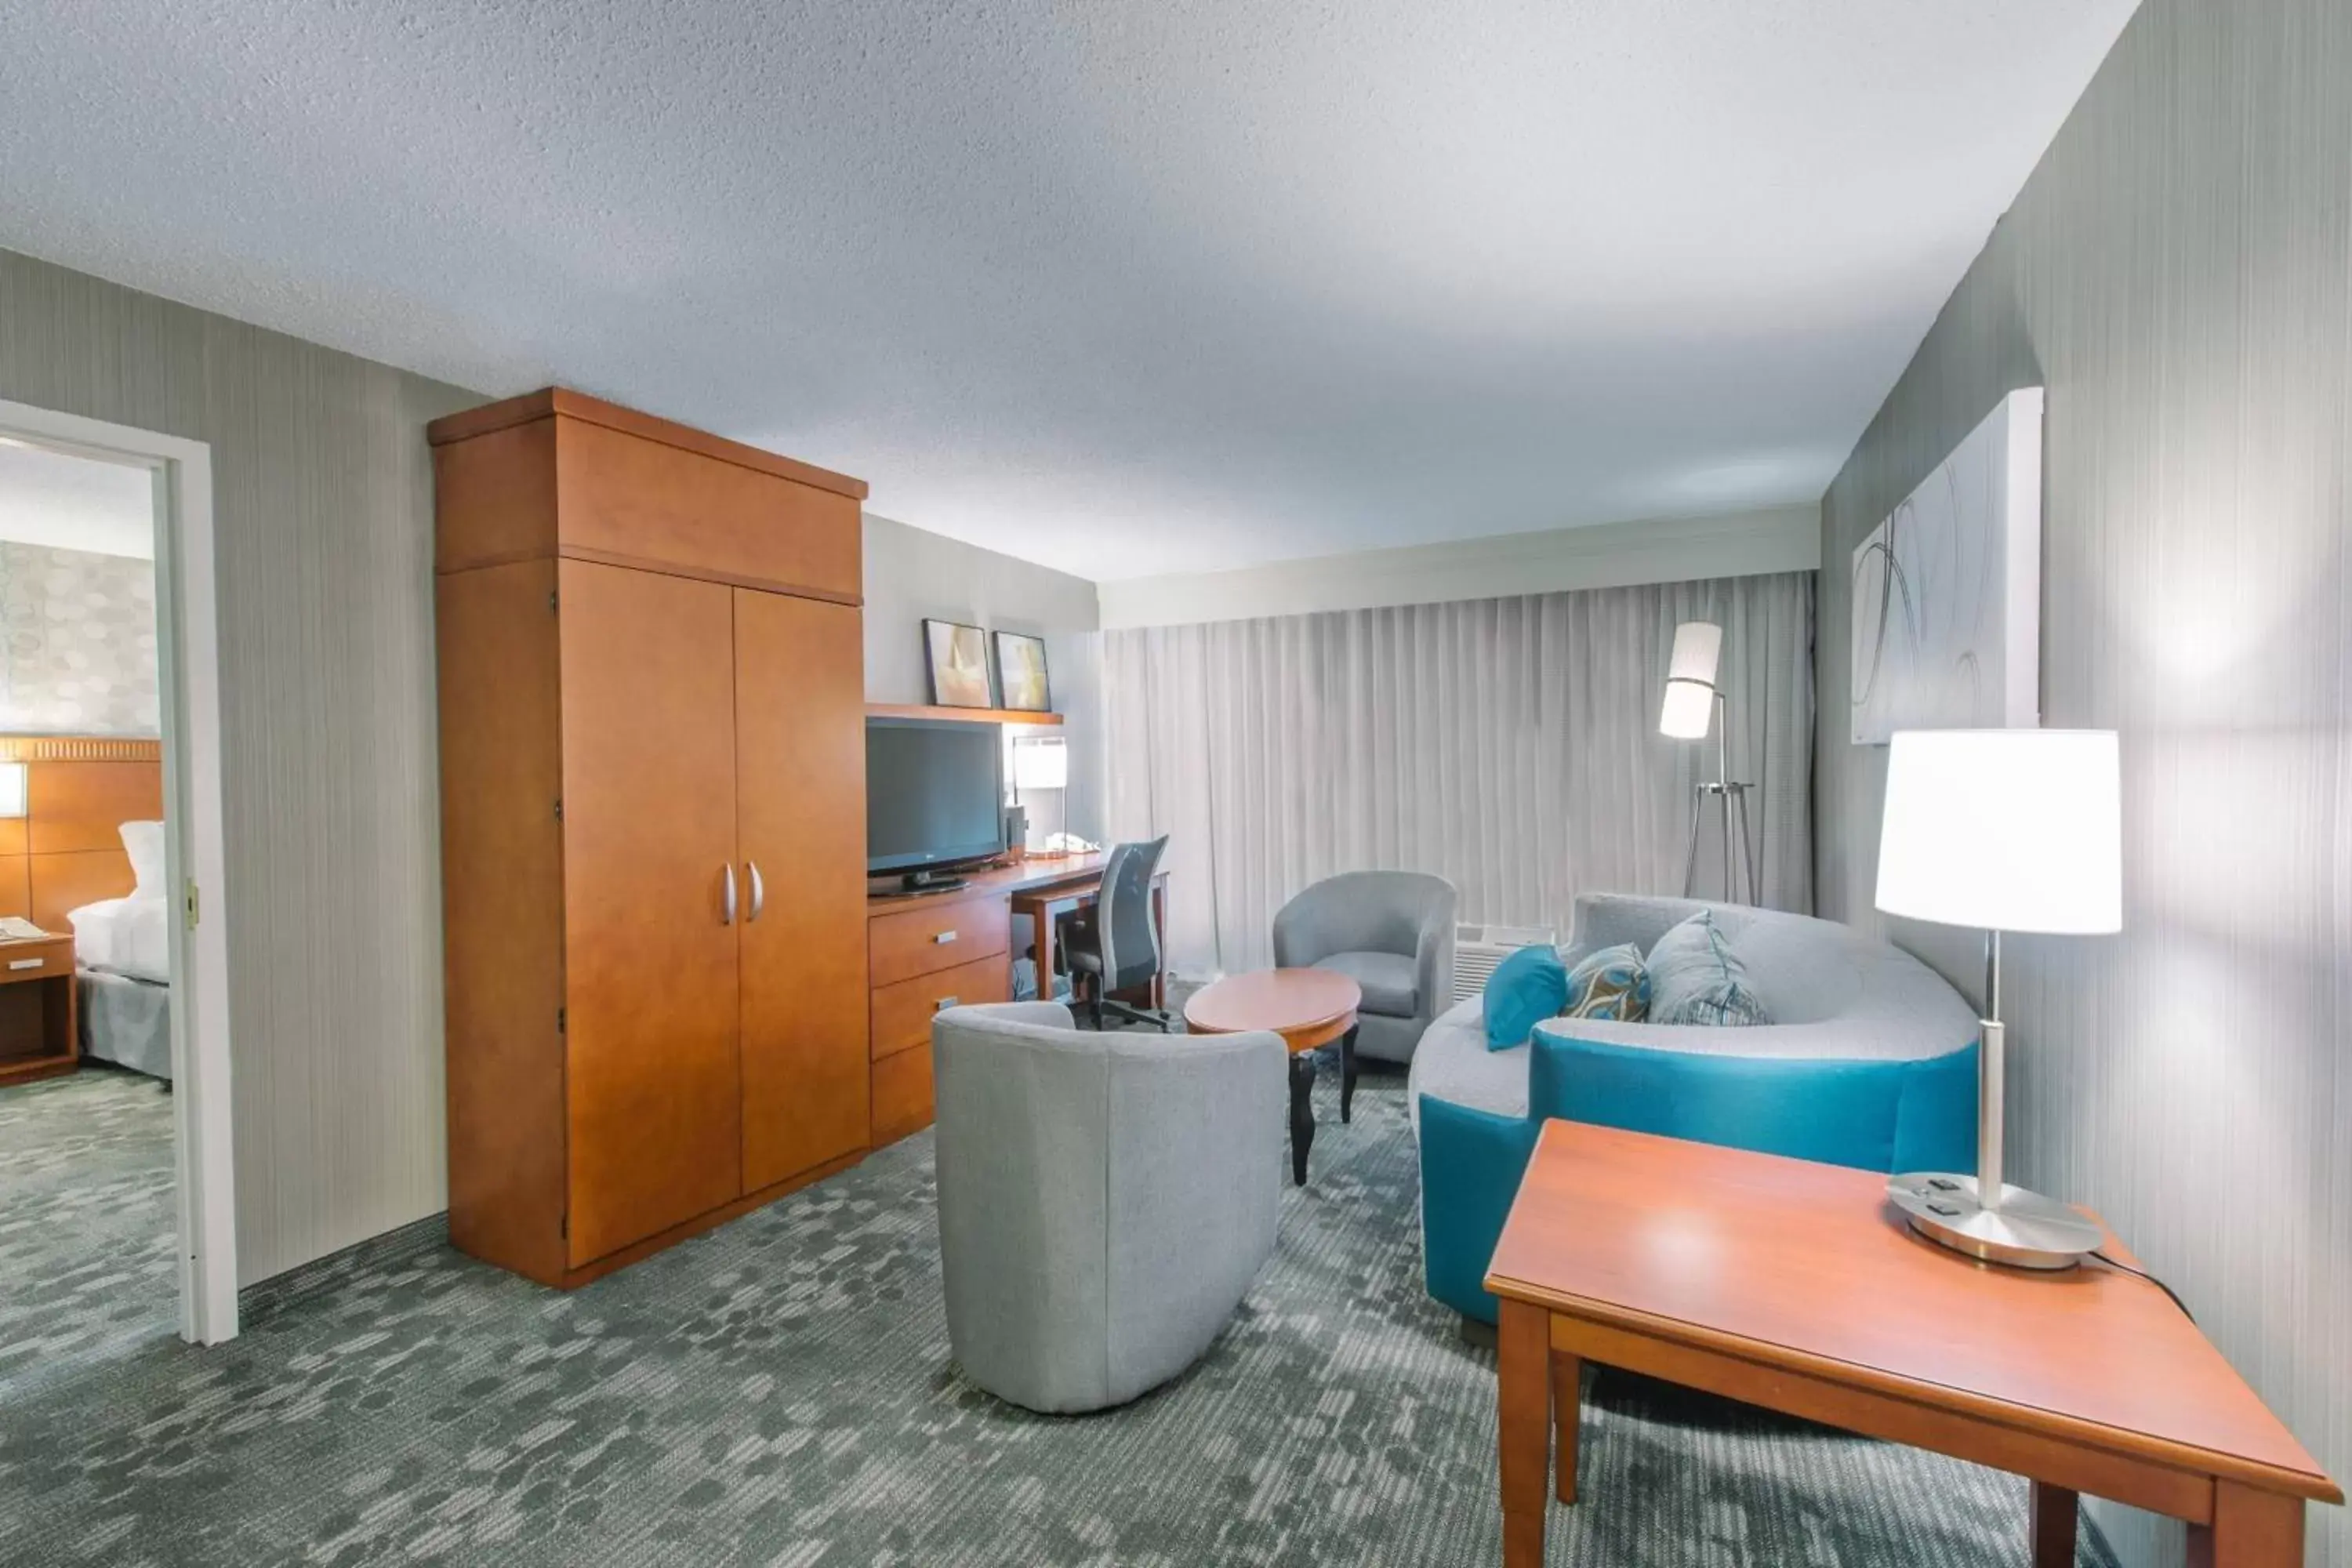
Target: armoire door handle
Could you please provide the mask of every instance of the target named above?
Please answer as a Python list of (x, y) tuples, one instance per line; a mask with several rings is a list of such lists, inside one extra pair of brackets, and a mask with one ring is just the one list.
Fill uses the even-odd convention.
[(736, 918), (738, 904), (737, 883), (733, 866), (730, 861), (724, 868), (722, 910), (722, 925), (731, 925)]
[(746, 922), (755, 921), (761, 917), (764, 907), (764, 893), (763, 881), (756, 862), (747, 859), (746, 866), (750, 887), (750, 906)]

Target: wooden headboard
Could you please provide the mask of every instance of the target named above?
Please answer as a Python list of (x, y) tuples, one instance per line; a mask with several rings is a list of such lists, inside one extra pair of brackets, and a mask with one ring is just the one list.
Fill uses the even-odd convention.
[(128, 895), (136, 884), (118, 829), (124, 821), (162, 819), (163, 799), (160, 741), (138, 739), (0, 736), (0, 761), (27, 764), (27, 807), (24, 818), (0, 818), (0, 915), (21, 915), (52, 933), (70, 932), (68, 911), (96, 900)]

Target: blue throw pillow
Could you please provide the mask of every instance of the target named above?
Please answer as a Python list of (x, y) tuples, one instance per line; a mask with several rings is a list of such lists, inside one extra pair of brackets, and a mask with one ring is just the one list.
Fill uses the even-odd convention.
[(1667, 931), (1653, 947), (1645, 962), (1651, 984), (1650, 1023), (1657, 1025), (1761, 1026), (1772, 1022), (1748, 982), (1746, 967), (1721, 935), (1709, 911), (1703, 910)]
[(1491, 974), (1484, 989), (1484, 1016), (1488, 1048), (1495, 1051), (1525, 1044), (1535, 1024), (1558, 1014), (1568, 997), (1567, 971), (1556, 950), (1546, 943), (1517, 948)]
[(1567, 997), (1559, 1016), (1633, 1023), (1647, 1019), (1652, 998), (1652, 984), (1640, 950), (1633, 943), (1623, 943), (1596, 951), (1579, 962), (1567, 974)]

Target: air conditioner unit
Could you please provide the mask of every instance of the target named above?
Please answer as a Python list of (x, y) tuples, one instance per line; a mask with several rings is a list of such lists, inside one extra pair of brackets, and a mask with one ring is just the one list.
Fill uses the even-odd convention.
[(1496, 968), (1515, 950), (1530, 945), (1556, 945), (1556, 931), (1551, 929), (1465, 924), (1457, 924), (1454, 999), (1455, 1003), (1480, 994)]

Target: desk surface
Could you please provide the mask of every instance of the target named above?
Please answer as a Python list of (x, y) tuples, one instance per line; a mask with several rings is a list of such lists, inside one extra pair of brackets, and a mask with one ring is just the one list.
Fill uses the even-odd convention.
[(952, 889), (915, 894), (881, 894), (869, 891), (868, 912), (872, 915), (974, 897), (1002, 897), (1071, 883), (1097, 882), (1108, 858), (1105, 852), (1048, 858), (1033, 856), (1027, 859), (965, 873), (964, 886)]
[(1970, 1262), (1913, 1235), (1885, 1199), (1885, 1178), (1874, 1173), (1555, 1120), (1547, 1123), (1490, 1265), (1488, 1289), (1561, 1314), (2000, 1421), (2066, 1440), (2310, 1499), (2340, 1502), (2341, 1491), (2204, 1336), (2154, 1285), (2096, 1263), (2053, 1275)]

